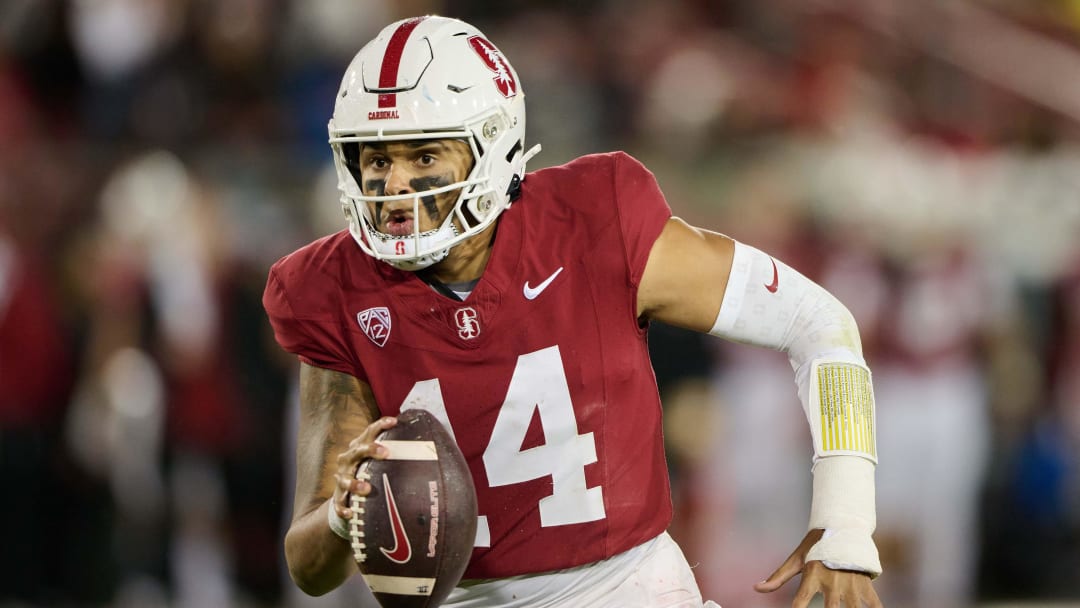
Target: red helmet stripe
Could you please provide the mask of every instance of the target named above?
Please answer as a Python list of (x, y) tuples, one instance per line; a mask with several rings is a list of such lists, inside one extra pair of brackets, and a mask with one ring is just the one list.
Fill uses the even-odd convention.
[[(379, 88), (393, 88), (397, 86), (398, 72), (405, 45), (412, 32), (425, 17), (417, 17), (405, 21), (397, 28), (391, 37), (384, 55), (379, 78)], [(396, 94), (392, 93), (379, 94), (379, 101), (378, 106), (381, 108), (396, 107)]]

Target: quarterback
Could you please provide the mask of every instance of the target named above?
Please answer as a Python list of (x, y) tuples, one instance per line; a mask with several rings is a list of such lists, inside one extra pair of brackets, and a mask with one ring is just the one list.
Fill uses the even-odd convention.
[(631, 156), (618, 153), (585, 156), (562, 166), (526, 173), (526, 161), (540, 149), (525, 144), (525, 101), (518, 76), (502, 53), (475, 27), (457, 20), (428, 15), (391, 24), (359, 51), (344, 75), (328, 129), (348, 229), (313, 242), (280, 260), (270, 271), (263, 301), (281, 347), (300, 358), (300, 415), (294, 512), (284, 543), (289, 570), (299, 588), (319, 596), (357, 572), (349, 542), (347, 493), (365, 495), (371, 487), (352, 475), (361, 460), (386, 456), (375, 438), (405, 408), (430, 410), (451, 432), (470, 466), (480, 507), (475, 545), (465, 576), (446, 604), (453, 607), (707, 607), (682, 552), (666, 533), (672, 514), (658, 394), (646, 344), (646, 327), (651, 319), (787, 353), (812, 436), (814, 491), (807, 534), (785, 562), (755, 588), (770, 593), (801, 573), (795, 606), (805, 606), (819, 592), (830, 606), (881, 606), (871, 583), (881, 570), (871, 535), (875, 527), (874, 476), (876, 461), (873, 392), (857, 329), (847, 309), (826, 291), (762, 251), (674, 218), (652, 174)]

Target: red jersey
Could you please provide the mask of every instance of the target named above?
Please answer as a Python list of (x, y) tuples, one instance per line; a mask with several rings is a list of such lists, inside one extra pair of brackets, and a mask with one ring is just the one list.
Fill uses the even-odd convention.
[(263, 301), (280, 344), (308, 364), (351, 374), (370, 385), (382, 414), (393, 415), (410, 406), (431, 410), (448, 425), (472, 470), (479, 506), (477, 545), (465, 578), (491, 578), (566, 568), (611, 557), (661, 533), (670, 523), (671, 505), (661, 426), (661, 409), (644, 330), (636, 318), (636, 293), (650, 249), (671, 212), (651, 173), (629, 155), (614, 153), (583, 157), (565, 165), (529, 173), (518, 200), (501, 214), (490, 260), (481, 279), (464, 302), (439, 294), (414, 274), (394, 268), (363, 253), (346, 230), (317, 241), (280, 260), (271, 270)]

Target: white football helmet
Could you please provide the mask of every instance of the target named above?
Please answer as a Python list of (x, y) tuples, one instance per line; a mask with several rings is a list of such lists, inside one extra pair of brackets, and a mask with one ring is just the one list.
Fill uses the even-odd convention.
[[(402, 270), (420, 270), (444, 259), (451, 247), (487, 228), (514, 200), (524, 175), (526, 161), (540, 149), (524, 150), (525, 104), (517, 74), (501, 52), (475, 27), (458, 20), (435, 16), (425, 16), (400, 21), (386, 27), (355, 56), (345, 73), (328, 128), (344, 210), (352, 236), (365, 252)], [(473, 154), (473, 168), (465, 180), (431, 190), (406, 195), (364, 196), (360, 179), (359, 154), (361, 143), (444, 138), (458, 138), (468, 143)], [(437, 228), (420, 233), (418, 220), (412, 235), (390, 235), (377, 230), (367, 202), (413, 200), (414, 217), (420, 217), (420, 197), (455, 190), (461, 190), (454, 207)]]

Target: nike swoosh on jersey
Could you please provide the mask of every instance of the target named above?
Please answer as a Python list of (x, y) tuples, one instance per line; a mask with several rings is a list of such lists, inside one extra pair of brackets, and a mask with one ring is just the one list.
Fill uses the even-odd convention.
[(559, 267), (556, 271), (536, 287), (534, 288), (530, 286), (528, 281), (525, 282), (523, 289), (523, 293), (526, 299), (532, 300), (539, 296), (552, 282), (562, 271), (564, 267)]
[(383, 486), (385, 490), (388, 510), (394, 535), (394, 547), (389, 550), (380, 546), (380, 551), (390, 560), (400, 564), (408, 562), (411, 558), (411, 545), (407, 537), (404, 526), (393, 495), (387, 475), (383, 473)]
[(773, 268), (773, 279), (771, 284), (764, 284), (765, 288), (771, 293), (775, 293), (778, 289), (778, 270), (775, 261), (770, 258)]

